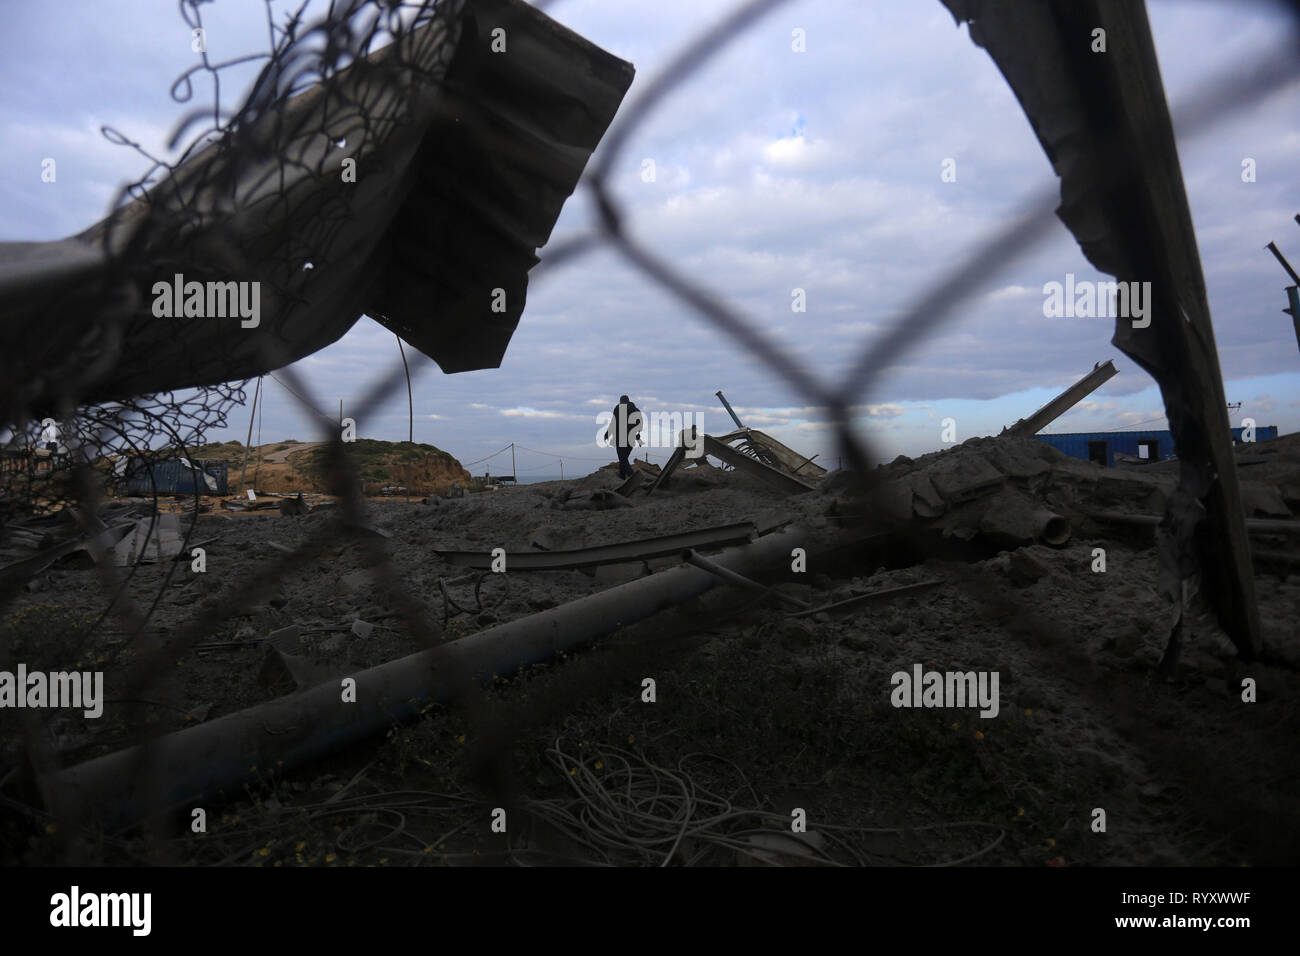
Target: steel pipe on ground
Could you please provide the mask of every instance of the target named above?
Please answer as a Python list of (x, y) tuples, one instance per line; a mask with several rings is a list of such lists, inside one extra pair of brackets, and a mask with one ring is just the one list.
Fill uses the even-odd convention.
[[(1263, 535), (1271, 534), (1295, 536), (1300, 536), (1300, 521), (1293, 519), (1264, 519), (1247, 517), (1244, 522), (1248, 532)], [(1093, 519), (1124, 524), (1157, 527), (1163, 519), (1161, 515), (1138, 514), (1116, 511), (1096, 511), (1089, 514)]]
[[(44, 776), (37, 782), (47, 806), (71, 807), (79, 823), (95, 820), (111, 831), (137, 822), (157, 811), (204, 806), (209, 802), (236, 797), (271, 771), (287, 771), (417, 716), (427, 704), (445, 702), (468, 683), (489, 683), (494, 674), (512, 674), (520, 667), (539, 663), (706, 592), (720, 579), (702, 568), (685, 566), (662, 572), (342, 678)], [(803, 529), (793, 528), (722, 552), (712, 560), (737, 574), (751, 574), (789, 561), (792, 549), (804, 545)], [(344, 702), (343, 681), (355, 681), (353, 702)]]
[(1063, 516), (1042, 507), (1035, 501), (1021, 494), (1004, 491), (990, 499), (979, 524), (980, 532), (994, 539), (1018, 545), (1039, 542), (1055, 546), (1065, 544), (1072, 534), (1069, 520)]

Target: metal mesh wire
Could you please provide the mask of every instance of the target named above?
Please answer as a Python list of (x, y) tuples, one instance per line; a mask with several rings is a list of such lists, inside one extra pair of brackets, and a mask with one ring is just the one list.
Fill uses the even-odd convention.
[[(172, 142), (191, 141), (176, 164), (156, 160), (146, 176), (123, 188), (117, 210), (94, 236), (110, 255), (111, 272), (149, 266), (148, 280), (209, 260), (214, 274), (248, 272), (255, 261), (268, 288), (265, 324), (287, 331), (294, 311), (313, 295), (313, 284), (345, 267), (348, 231), (360, 214), (345, 191), (331, 191), (321, 203), (311, 185), (338, 177), (340, 139), (354, 157), (393, 147), (410, 121), (408, 101), (385, 92), (435, 81), (447, 70), (461, 0), (413, 3), (384, 0), (338, 0), (318, 23), (302, 20), (303, 9), (277, 24), (267, 3), (270, 51), (252, 92), (236, 111), (226, 111), (221, 94), (223, 72), (252, 58), (213, 63), (206, 54), (171, 89), (178, 103), (192, 100), (196, 78), (206, 76), (215, 92), (211, 104), (197, 107), (182, 121)], [(1019, 213), (918, 298), (890, 332), (863, 350), (838, 384), (802, 364), (769, 335), (727, 304), (723, 295), (686, 276), (665, 253), (638, 242), (625, 227), (629, 217), (608, 186), (631, 138), (652, 111), (684, 86), (712, 56), (785, 0), (749, 0), (686, 44), (619, 115), (583, 181), (600, 210), (600, 230), (552, 245), (531, 275), (536, 283), (598, 249), (613, 249), (650, 283), (666, 291), (816, 405), (829, 409), (845, 465), (867, 476), (875, 459), (847, 412), (872, 387), (875, 375), (954, 318), (964, 295), (1042, 238), (1053, 223), (1059, 196), (1055, 181), (1030, 197)], [(90, 531), (103, 494), (113, 483), (111, 463), (118, 456), (157, 462), (200, 444), (246, 398), (247, 381), (59, 408), (65, 453), (44, 465), (33, 456), (5, 474), (0, 489), (6, 522), (21, 514), (69, 511)], [(341, 497), (342, 522), (270, 561), (251, 561), (179, 632), (159, 634), (149, 622), (160, 595), (139, 594), (128, 586), (133, 570), (102, 565), (98, 576), (101, 609), (80, 640), (85, 647), (115, 623), (122, 629), (113, 662), (128, 670), (121, 698), (144, 698), (177, 659), (234, 617), (273, 582), (319, 559), (342, 527), (366, 525), (365, 504), (337, 422), (318, 414), (321, 403), (290, 365), (277, 372), (320, 425), (320, 440), (329, 443), (333, 492)], [(1294, 66), (1284, 63), (1246, 78), (1215, 79), (1197, 99), (1182, 132), (1203, 129), (1244, 96), (1262, 95)], [(433, 645), (443, 632), (437, 617), (417, 596), (393, 585), (386, 595), (411, 633)], [(317, 109), (303, 108), (304, 97), (346, 67), (366, 63), (363, 82)], [(360, 421), (402, 388), (407, 372), (395, 361), (349, 414)], [(172, 359), (181, 365), (220, 368), (240, 363), (219, 335), (197, 350), (177, 351)], [(31, 719), (23, 724), (23, 747), (37, 768), (58, 765), (48, 735)], [(377, 581), (398, 582), (383, 542), (368, 536)], [(42, 424), (15, 422), (13, 447), (38, 448)], [(181, 15), (193, 29), (202, 29), (202, 3), (180, 0)], [(280, 365), (273, 338), (257, 337), (267, 367)], [(122, 341), (152, 333), (138, 320), (120, 328)], [(409, 43), (418, 26), (441, 23), (418, 47)], [(75, 819), (60, 819), (57, 794), (50, 809), (67, 834), (77, 830)], [(431, 361), (417, 352), (411, 359), (412, 377), (427, 369)], [(22, 586), (7, 582), (0, 609), (8, 608)], [(107, 137), (149, 156), (124, 135), (106, 128)], [(188, 543), (196, 523), (198, 489), (184, 535)], [(146, 741), (153, 732), (141, 721), (134, 736)], [(68, 395), (83, 394), (74, 375)], [(181, 317), (177, 327), (208, 321)], [(400, 54), (374, 57), (386, 45)], [(276, 222), (274, 234), (254, 225)]]

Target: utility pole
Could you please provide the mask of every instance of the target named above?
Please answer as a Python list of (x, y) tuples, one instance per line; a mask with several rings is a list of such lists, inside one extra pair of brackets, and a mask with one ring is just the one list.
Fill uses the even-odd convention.
[(409, 368), (400, 336), (396, 336), (404, 367), (408, 389), (408, 442), (413, 443), (413, 402), (410, 377), (409, 372)]
[(259, 376), (256, 384), (250, 417), (249, 427), (245, 445), (245, 452), (241, 474), (241, 480), (240, 484), (241, 492), (246, 491), (246, 472), (251, 446), (252, 431), (260, 394), (261, 377)]
[[(396, 336), (404, 367), (408, 389), (408, 443), (413, 444), (413, 401), (409, 368), (400, 336)], [(409, 458), (407, 462), (406, 501), (410, 504), (411, 470), (411, 463)]]
[(560, 464), (561, 480), (564, 480), (563, 459), (560, 459)]
[(517, 472), (515, 462), (515, 446), (513, 442), (511, 444), (512, 466), (512, 479), (515, 484), (518, 485), (517, 476)]

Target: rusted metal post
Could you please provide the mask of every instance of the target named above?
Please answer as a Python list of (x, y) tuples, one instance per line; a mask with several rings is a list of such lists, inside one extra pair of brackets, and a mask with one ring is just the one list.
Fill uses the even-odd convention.
[[(1147, 293), (1143, 314), (1118, 316), (1112, 341), (1159, 383), (1180, 463), (1180, 483), (1170, 500), (1158, 542), (1161, 593), (1175, 606), (1170, 651), (1182, 626), (1185, 584), (1192, 573), (1202, 573), (1202, 591), (1243, 659), (1256, 659), (1261, 649), (1254, 577), (1213, 327), (1171, 120), (1145, 5), (1134, 0), (1047, 0), (1033, 4), (942, 0), (959, 21), (970, 21), (971, 38), (989, 52), (1016, 95), (1060, 178), (1062, 202), (1057, 212), (1093, 266)], [(1086, 41), (1104, 23), (1105, 54)]]

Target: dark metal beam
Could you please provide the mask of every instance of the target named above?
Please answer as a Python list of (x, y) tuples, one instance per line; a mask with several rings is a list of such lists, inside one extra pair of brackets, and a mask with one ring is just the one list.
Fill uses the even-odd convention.
[[(752, 540), (756, 533), (755, 526), (749, 521), (683, 533), (579, 549), (506, 553), (505, 560), (506, 571), (566, 570), (637, 561), (683, 553), (690, 549), (723, 547)], [(476, 551), (436, 550), (436, 554), (452, 564), (484, 570), (491, 569), (492, 554)]]
[(647, 488), (647, 496), (651, 495), (658, 489), (667, 485), (670, 477), (684, 459), (686, 448), (679, 446), (670, 457), (654, 480)]
[(715, 394), (720, 400), (728, 413), (738, 428), (742, 429), (745, 427), (732, 408), (722, 392), (719, 389)]
[(686, 554), (686, 562), (703, 569), (728, 582), (742, 588), (759, 594), (770, 595), (801, 608), (809, 608), (808, 603), (791, 595), (785, 594), (726, 568), (692, 550)]
[(705, 453), (725, 462), (758, 478), (776, 489), (793, 494), (814, 490), (814, 486), (802, 480), (763, 463), (706, 434), (703, 438)]
[(814, 615), (818, 613), (844, 610), (864, 604), (883, 600), (943, 584), (942, 580), (929, 580), (915, 583), (888, 588), (853, 597), (833, 603), (811, 608), (789, 615), (791, 617), (801, 617)]
[(1292, 267), (1279, 250), (1274, 242), (1270, 241), (1265, 248), (1272, 252), (1284, 269), (1289, 275), (1295, 284), (1300, 285), (1300, 275)]

